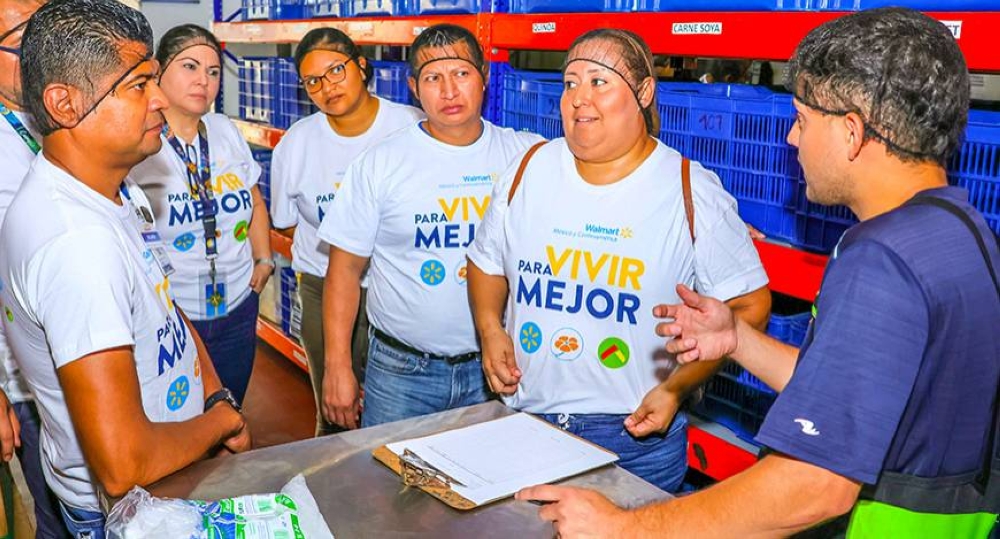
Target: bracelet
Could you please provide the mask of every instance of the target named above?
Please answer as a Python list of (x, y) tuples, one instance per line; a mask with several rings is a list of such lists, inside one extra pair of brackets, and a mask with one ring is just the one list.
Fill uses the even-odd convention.
[(255, 260), (255, 265), (265, 264), (275, 268), (276, 264), (275, 260), (271, 257), (267, 257), (265, 258), (260, 258)]

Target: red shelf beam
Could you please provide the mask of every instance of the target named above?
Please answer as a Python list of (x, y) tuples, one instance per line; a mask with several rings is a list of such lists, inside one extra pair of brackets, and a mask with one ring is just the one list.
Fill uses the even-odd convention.
[(275, 230), (271, 230), (270, 237), (271, 248), (273, 252), (277, 253), (290, 260), (292, 259), (292, 255), (291, 251), (292, 243), (291, 239)]
[(688, 446), (687, 451), (689, 466), (718, 481), (726, 479), (741, 472), (756, 463), (757, 457), (751, 453), (695, 426), (691, 425), (688, 432)]
[(284, 134), (284, 130), (267, 125), (236, 119), (232, 119), (234, 124), (248, 143), (267, 148), (273, 149)]
[(271, 323), (259, 317), (257, 323), (257, 336), (274, 348), (293, 363), (304, 371), (308, 372), (308, 365), (305, 353), (302, 347), (297, 343), (287, 336), (283, 334), (281, 330)]
[[(508, 50), (566, 50), (577, 36), (591, 29), (609, 27), (628, 29), (642, 35), (655, 53), (682, 56), (787, 60), (800, 40), (812, 29), (825, 22), (845, 14), (841, 12), (664, 12), (644, 13), (492, 14), (413, 17), (326, 19), (291, 21), (255, 21), (213, 24), (213, 30), (221, 41), (249, 43), (295, 43), (312, 28), (334, 27), (343, 31), (361, 44), (409, 45), (422, 29), (435, 24), (447, 22), (467, 27), (478, 36), (492, 60), (504, 60)], [(930, 12), (929, 15), (948, 24), (957, 37), (970, 70), (978, 72), (1000, 72), (1000, 55), (995, 54), (994, 34), (1000, 23), (1000, 11), (978, 12)]]
[(477, 35), (481, 35), (489, 23), (488, 17), (483, 15), (455, 15), (431, 17), (405, 17), (325, 19), (286, 21), (253, 21), (229, 23), (214, 23), (212, 27), (214, 33), (220, 41), (227, 42), (254, 43), (296, 43), (311, 29), (329, 27), (336, 28), (346, 33), (358, 44), (369, 45), (409, 45), (422, 29), (436, 24), (447, 23), (455, 24), (465, 27)]
[(804, 252), (791, 247), (766, 241), (755, 240), (755, 244), (770, 282), (769, 288), (773, 291), (811, 302), (814, 300), (819, 289), (828, 256)]

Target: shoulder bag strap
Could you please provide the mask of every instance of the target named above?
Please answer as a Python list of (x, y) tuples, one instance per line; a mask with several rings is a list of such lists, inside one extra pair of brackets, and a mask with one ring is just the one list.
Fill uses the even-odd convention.
[(690, 173), (691, 163), (689, 159), (685, 157), (682, 160), (681, 171), (682, 187), (684, 207), (690, 235), (693, 244), (695, 241), (695, 226), (694, 219), (695, 211), (694, 207)]
[(539, 148), (549, 141), (541, 141), (532, 146), (523, 157), (517, 170), (508, 194), (508, 206), (509, 206), (522, 180), (524, 172), (529, 161)]
[[(984, 238), (967, 213), (951, 202), (940, 198), (927, 195), (918, 195), (906, 203), (912, 205), (929, 205), (937, 207), (950, 213), (959, 219), (968, 229), (974, 237), (980, 250), (988, 269), (999, 299), (1000, 299), (1000, 283), (988, 252)], [(977, 482), (984, 492), (989, 482), (994, 455), (998, 424), (1000, 420), (999, 410), (1000, 406), (1000, 381), (998, 381), (998, 387), (994, 396), (992, 409), (993, 417), (982, 468)], [(994, 237), (1000, 251), (1000, 238)]]

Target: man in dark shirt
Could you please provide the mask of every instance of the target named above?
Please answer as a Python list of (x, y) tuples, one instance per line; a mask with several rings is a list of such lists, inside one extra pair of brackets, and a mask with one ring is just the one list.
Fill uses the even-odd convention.
[(674, 337), (666, 346), (683, 362), (731, 357), (780, 393), (756, 440), (775, 451), (745, 472), (698, 494), (626, 512), (591, 491), (544, 486), (522, 490), (518, 498), (551, 501), (539, 514), (554, 523), (561, 537), (739, 537), (789, 535), (854, 509), (847, 537), (987, 537), (996, 520), (972, 486), (987, 454), (1000, 369), (1000, 291), (990, 268), (1000, 268), (996, 238), (960, 188), (948, 187), (945, 166), (967, 123), (969, 80), (964, 60), (949, 30), (934, 20), (911, 10), (888, 8), (852, 14), (819, 27), (802, 41), (789, 65), (786, 82), (795, 95), (797, 119), (787, 139), (798, 148), (810, 201), (849, 206), (862, 221), (846, 233), (831, 257), (815, 307), (813, 323), (801, 351), (778, 342), (737, 321), (723, 304), (680, 287), (684, 305), (657, 307), (657, 315), (673, 319), (657, 328), (661, 335)]

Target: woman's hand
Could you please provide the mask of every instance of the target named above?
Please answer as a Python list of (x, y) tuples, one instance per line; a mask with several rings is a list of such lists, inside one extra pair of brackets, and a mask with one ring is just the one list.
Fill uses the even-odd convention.
[(503, 395), (514, 395), (521, 377), (521, 372), (517, 365), (512, 341), (510, 337), (501, 326), (481, 335), (482, 357), (482, 365), (491, 391)]

